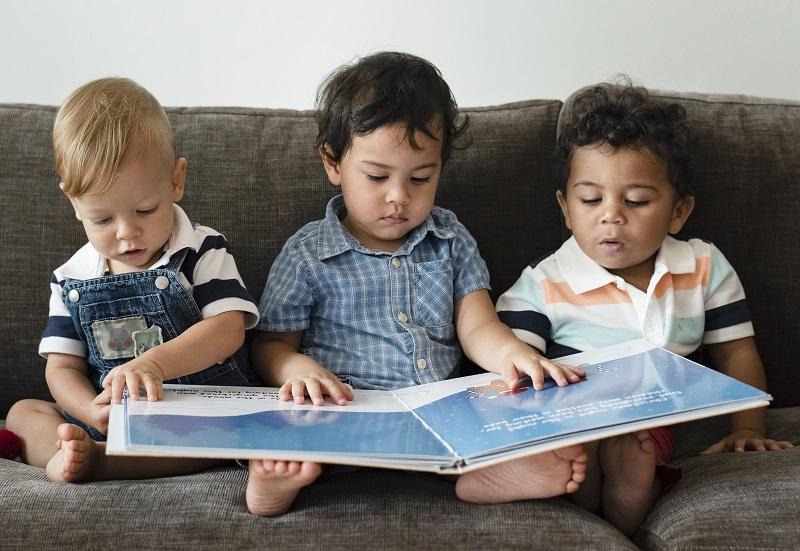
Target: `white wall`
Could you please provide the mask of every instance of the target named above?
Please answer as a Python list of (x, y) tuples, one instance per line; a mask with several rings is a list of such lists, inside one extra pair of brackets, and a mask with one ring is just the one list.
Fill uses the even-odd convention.
[(73, 88), (90, 79), (113, 74), (132, 77), (151, 90), (166, 105), (229, 105), (311, 108), (316, 87), (329, 70), (356, 56), (384, 49), (400, 49), (428, 58), (440, 68), (462, 106), (494, 104), (532, 98), (564, 98), (579, 86), (624, 72), (646, 86), (676, 90), (751, 94), (800, 100), (800, 2), (789, 0), (542, 0), (386, 0), (270, 1), (242, 0), (0, 0), (0, 102), (60, 103)]

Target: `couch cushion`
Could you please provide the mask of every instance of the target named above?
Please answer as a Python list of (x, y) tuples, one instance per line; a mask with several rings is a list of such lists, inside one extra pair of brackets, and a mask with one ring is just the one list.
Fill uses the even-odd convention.
[(473, 505), (458, 501), (454, 494), (453, 483), (435, 475), (369, 470), (326, 475), (300, 493), (291, 511), (277, 519), (263, 518), (248, 514), (243, 501), (246, 470), (237, 467), (223, 468), (195, 475), (154, 480), (55, 485), (45, 480), (43, 470), (0, 459), (0, 510), (16, 521), (3, 523), (3, 539), (0, 548), (105, 548), (111, 542), (127, 541), (135, 549), (334, 549), (346, 546), (357, 548), (404, 549), (587, 549), (592, 548), (633, 550), (637, 547), (606, 523), (559, 498), (493, 506)]
[[(766, 369), (769, 391), (773, 394), (775, 406), (800, 405), (800, 349), (790, 340), (800, 334), (800, 318), (796, 311), (800, 303), (800, 287), (795, 282), (800, 269), (800, 244), (795, 227), (800, 216), (798, 193), (800, 178), (800, 103), (745, 96), (666, 92), (654, 92), (654, 96), (684, 105), (695, 140), (695, 185), (696, 207), (683, 232), (686, 236), (695, 236), (714, 242), (737, 270), (746, 292), (754, 323), (757, 341)], [(573, 95), (564, 104), (565, 113), (570, 109)]]

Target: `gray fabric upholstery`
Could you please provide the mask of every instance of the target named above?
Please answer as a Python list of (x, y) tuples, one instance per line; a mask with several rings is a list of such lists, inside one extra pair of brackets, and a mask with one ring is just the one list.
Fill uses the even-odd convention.
[[(301, 493), (291, 512), (278, 519), (249, 516), (243, 502), (245, 471), (234, 466), (190, 476), (152, 480), (63, 485), (46, 482), (43, 470), (0, 459), (0, 548), (117, 548), (123, 541), (136, 548), (179, 548), (216, 549), (352, 547), (502, 549), (636, 549), (635, 545), (606, 523), (559, 498), (497, 506), (472, 506), (456, 500), (451, 482), (431, 475), (369, 470), (327, 475)], [(768, 413), (772, 435), (800, 444), (800, 400), (795, 310), (800, 303), (794, 279), (800, 263), (793, 225), (800, 215), (800, 104), (752, 98), (663, 93), (685, 105), (698, 136), (698, 205), (687, 232), (715, 241), (739, 270), (748, 293), (771, 387), (778, 406)], [(311, 112), (233, 108), (170, 108), (179, 151), (190, 162), (184, 206), (192, 219), (216, 228), (228, 237), (247, 286), (258, 298), (273, 259), (288, 236), (305, 222), (322, 216), (326, 200), (334, 193), (312, 148), (316, 128)], [(0, 104), (0, 185), (5, 207), (0, 227), (4, 259), (0, 267), (0, 419), (17, 399), (48, 396), (37, 346), (46, 317), (50, 272), (84, 242), (82, 231), (58, 189), (49, 147), (54, 107)], [(454, 210), (476, 238), (491, 272), (494, 297), (506, 289), (529, 262), (557, 248), (564, 236), (556, 201), (551, 160), (561, 102), (541, 100), (470, 110), (472, 147), (454, 153), (445, 171), (437, 203)], [(727, 548), (793, 548), (800, 537), (800, 452), (696, 455), (726, 432), (724, 417), (675, 427), (678, 462), (685, 470), (683, 480), (657, 503), (634, 541), (646, 549)]]

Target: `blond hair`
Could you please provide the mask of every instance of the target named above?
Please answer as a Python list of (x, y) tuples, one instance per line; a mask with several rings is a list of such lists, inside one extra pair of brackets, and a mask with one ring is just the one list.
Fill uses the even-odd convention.
[(59, 108), (54, 125), (53, 142), (56, 169), (62, 180), (62, 190), (70, 196), (79, 196), (89, 193), (98, 193), (107, 189), (127, 163), (143, 159), (146, 155), (161, 155), (171, 165), (175, 159), (174, 137), (169, 121), (161, 105), (148, 91), (130, 79), (111, 77), (92, 81), (76, 89)]

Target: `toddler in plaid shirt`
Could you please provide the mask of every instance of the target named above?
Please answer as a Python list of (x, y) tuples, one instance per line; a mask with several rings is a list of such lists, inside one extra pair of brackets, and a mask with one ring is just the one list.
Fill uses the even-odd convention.
[[(280, 387), (281, 399), (303, 403), (307, 395), (314, 404), (322, 404), (324, 395), (342, 406), (353, 399), (353, 388), (392, 389), (441, 380), (456, 374), (462, 351), (476, 364), (500, 374), (511, 389), (519, 385), (520, 377), (530, 376), (536, 389), (542, 387), (545, 373), (562, 386), (579, 380), (582, 370), (549, 361), (519, 339), (497, 317), (488, 291), (489, 275), (473, 238), (450, 211), (434, 206), (438, 181), (453, 144), (467, 130), (467, 117), (460, 118), (451, 91), (435, 66), (410, 54), (387, 52), (369, 56), (335, 71), (322, 85), (317, 100), (319, 131), (316, 144), (330, 182), (342, 191), (328, 203), (325, 218), (306, 225), (288, 240), (273, 266), (258, 309), (262, 320), (253, 347), (253, 363), (265, 382)], [(581, 446), (575, 446), (511, 461), (462, 475), (456, 482), (457, 497), (470, 502), (496, 503), (576, 492), (584, 476), (586, 456)], [(255, 460), (250, 463), (246, 500), (251, 513), (272, 516), (287, 512), (300, 488), (313, 482), (322, 471), (318, 463)]]

